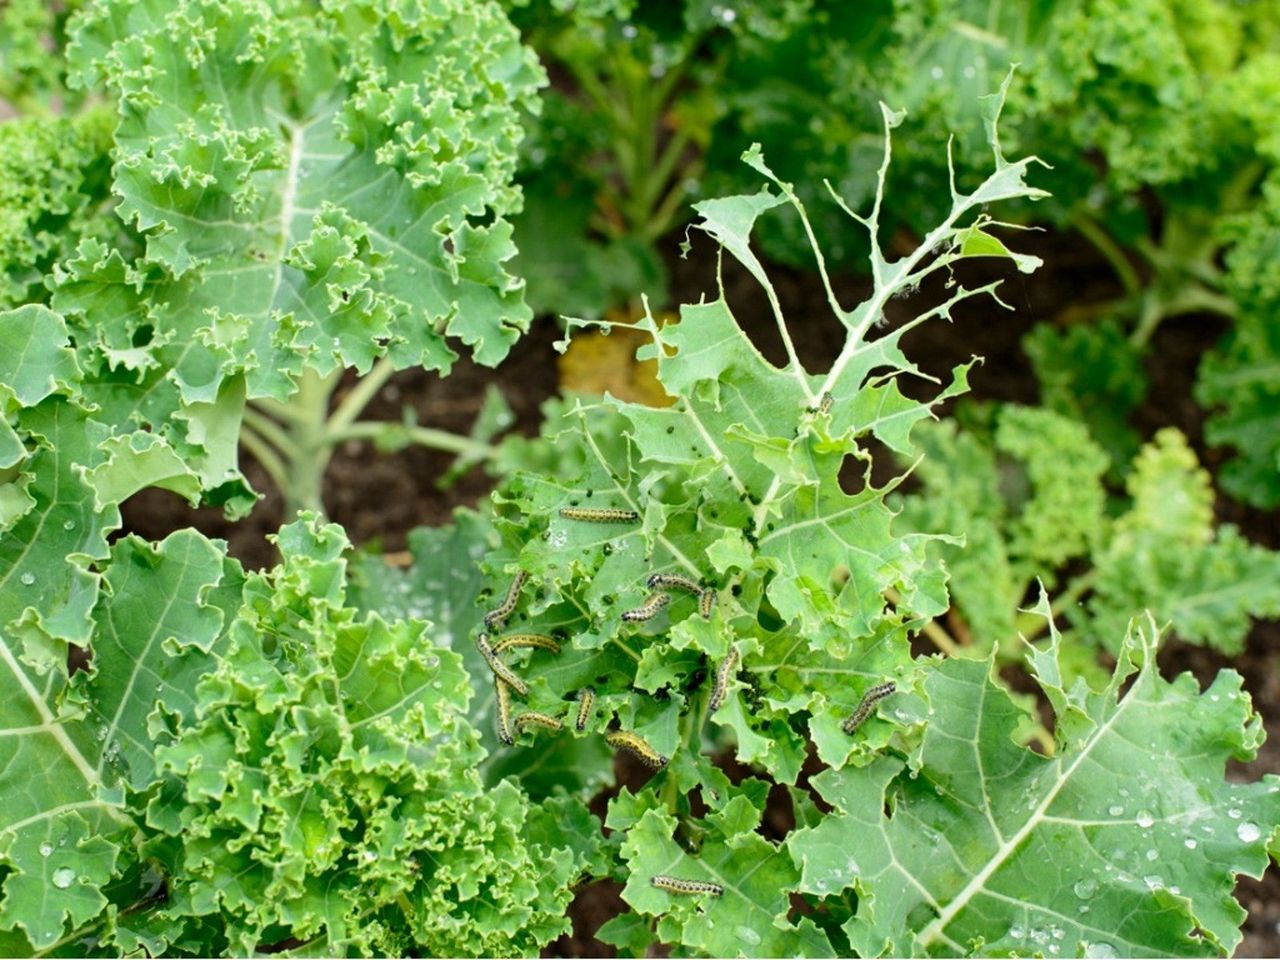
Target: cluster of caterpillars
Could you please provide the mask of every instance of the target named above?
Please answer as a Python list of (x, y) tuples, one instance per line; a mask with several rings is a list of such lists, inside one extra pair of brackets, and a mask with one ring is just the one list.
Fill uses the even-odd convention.
[[(490, 642), (490, 632), (501, 630), (515, 609), (528, 576), (525, 571), (517, 571), (501, 603), (483, 617), (485, 630), (476, 636), (477, 647), (493, 673), (496, 689), (498, 738), (505, 744), (513, 744), (515, 734), (534, 727), (555, 731), (564, 729), (563, 718), (534, 710), (512, 715), (512, 695), (528, 695), (528, 685), (500, 658), (504, 651), (523, 648), (538, 649), (559, 654), (561, 644), (551, 636), (534, 633), (509, 634)], [(681, 592), (697, 597), (699, 616), (709, 620), (716, 600), (716, 591), (680, 573), (652, 573), (645, 582), (651, 593), (640, 606), (623, 612), (620, 619), (627, 622), (647, 622), (671, 602), (673, 593)], [(630, 753), (653, 770), (665, 768), (669, 758), (657, 752), (643, 737), (633, 731), (611, 730), (604, 735), (610, 747)], [(733, 645), (716, 667), (708, 709), (712, 714), (725, 704), (729, 689), (741, 665), (740, 651)], [(676, 894), (720, 897), (725, 889), (718, 883), (655, 874), (650, 881), (654, 887)], [(868, 688), (850, 716), (842, 724), (842, 730), (850, 736), (873, 713), (878, 703), (897, 689), (892, 680)], [(566, 507), (558, 512), (566, 519), (600, 523), (628, 523), (640, 520), (637, 510)], [(594, 712), (595, 690), (588, 686), (579, 692), (574, 724), (576, 731), (584, 732)], [(830, 397), (825, 395), (819, 413), (828, 414), (831, 406)]]
[[(500, 604), (484, 616), (485, 631), (476, 636), (477, 647), (495, 676), (498, 736), (507, 745), (514, 743), (514, 733), (533, 727), (557, 731), (564, 728), (562, 718), (531, 710), (512, 716), (511, 693), (526, 697), (529, 686), (500, 658), (509, 649), (530, 648), (560, 653), (560, 644), (551, 636), (533, 633), (510, 634), (491, 644), (489, 632), (501, 629), (515, 609), (529, 574), (518, 570)], [(622, 621), (641, 622), (649, 620), (670, 603), (673, 591), (695, 595), (700, 616), (709, 620), (716, 598), (715, 590), (679, 573), (652, 573), (645, 581), (651, 595), (638, 607), (622, 612)], [(653, 769), (662, 769), (669, 761), (635, 732), (620, 730), (605, 734), (609, 746), (629, 752)], [(740, 667), (739, 649), (732, 646), (717, 666), (708, 709), (712, 714), (725, 704), (729, 688)], [(565, 519), (601, 523), (629, 523), (639, 521), (639, 512), (630, 509), (566, 507), (558, 511)], [(842, 724), (842, 730), (850, 736), (873, 712), (878, 703), (897, 689), (891, 680), (869, 688), (852, 713)], [(590, 686), (580, 691), (574, 725), (579, 732), (584, 731), (594, 711), (595, 691)]]
[[(513, 579), (501, 603), (483, 617), (485, 630), (476, 635), (477, 648), (493, 673), (496, 692), (498, 738), (505, 744), (512, 745), (516, 734), (533, 727), (556, 731), (563, 729), (565, 721), (560, 717), (537, 711), (513, 713), (512, 696), (527, 697), (529, 690), (527, 683), (502, 659), (501, 654), (508, 650), (524, 648), (560, 653), (560, 643), (549, 635), (534, 633), (518, 633), (501, 636), (494, 643), (490, 638), (490, 631), (501, 630), (517, 606), (521, 592), (528, 579), (527, 572), (519, 571)], [(607, 733), (605, 739), (612, 748), (627, 750), (653, 769), (660, 769), (667, 764), (668, 758), (660, 754), (635, 732), (618, 730)], [(579, 692), (574, 727), (580, 732), (585, 730), (594, 712), (595, 692), (590, 686)]]

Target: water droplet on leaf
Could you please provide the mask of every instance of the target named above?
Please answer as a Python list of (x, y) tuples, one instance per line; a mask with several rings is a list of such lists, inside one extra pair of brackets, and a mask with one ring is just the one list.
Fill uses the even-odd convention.
[(1236, 832), (1239, 840), (1246, 843), (1251, 843), (1257, 840), (1260, 835), (1260, 829), (1257, 824), (1250, 822), (1244, 822), (1239, 825)]
[(75, 881), (76, 877), (75, 871), (69, 868), (63, 867), (53, 872), (52, 879), (53, 886), (63, 889), (67, 888)]

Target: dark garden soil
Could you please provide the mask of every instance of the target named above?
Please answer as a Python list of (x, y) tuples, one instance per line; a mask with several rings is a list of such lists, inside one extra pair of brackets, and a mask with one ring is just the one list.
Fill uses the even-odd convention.
[[(925, 372), (941, 378), (975, 354), (986, 360), (970, 372), (973, 397), (983, 399), (1036, 403), (1037, 387), (1019, 341), (1032, 326), (1058, 317), (1064, 307), (1108, 299), (1119, 293), (1106, 266), (1072, 235), (1035, 234), (1019, 237), (1019, 249), (1043, 256), (1046, 266), (1026, 278), (986, 260), (966, 267), (958, 276), (970, 285), (1005, 276), (1002, 294), (1012, 312), (980, 300), (955, 309), (955, 323), (930, 322), (905, 337), (904, 350)], [(454, 507), (473, 504), (490, 490), (490, 480), (477, 468), (445, 492), (432, 482), (448, 467), (449, 457), (420, 449), (382, 456), (361, 442), (337, 450), (326, 478), (326, 509), (357, 544), (379, 545), (386, 551), (402, 550), (410, 528), (447, 522)], [(495, 374), (462, 359), (448, 379), (412, 370), (395, 376), (367, 416), (398, 420), (405, 405), (414, 408), (420, 423), (466, 433), (479, 407), (485, 385), (496, 381), (517, 416), (517, 430), (530, 435), (538, 430), (538, 405), (556, 390), (557, 365), (552, 343), (561, 334), (554, 320), (542, 317)], [(1220, 465), (1225, 453), (1203, 447), (1203, 412), (1193, 402), (1191, 389), (1199, 356), (1223, 334), (1225, 323), (1214, 317), (1192, 316), (1167, 320), (1157, 332), (1146, 361), (1152, 386), (1149, 400), (1131, 419), (1145, 437), (1166, 424), (1181, 428), (1211, 471)], [(1280, 771), (1280, 623), (1255, 624), (1244, 653), (1234, 658), (1172, 640), (1161, 650), (1160, 664), (1167, 676), (1189, 670), (1205, 686), (1221, 668), (1238, 670), (1271, 734), (1257, 761), (1230, 766), (1229, 777), (1245, 781)], [(264, 537), (281, 523), (281, 501), (255, 463), (249, 462), (245, 472), (264, 497), (247, 520), (230, 525), (215, 510), (191, 510), (175, 496), (151, 489), (128, 502), (123, 509), (127, 530), (158, 539), (189, 524), (228, 541), (231, 553), (253, 568), (272, 563), (273, 553)], [(840, 348), (842, 331), (814, 274), (775, 266), (770, 270), (802, 360), (813, 370), (825, 366)], [(1273, 867), (1261, 882), (1243, 878), (1236, 892), (1249, 915), (1237, 957), (1280, 957), (1280, 871)], [(611, 956), (613, 950), (592, 937), (601, 924), (624, 907), (616, 884), (603, 881), (580, 889), (572, 906), (573, 932), (550, 945), (553, 956)], [(781, 362), (783, 349), (766, 302), (754, 280), (725, 262), (725, 280), (730, 304), (763, 353)], [(695, 302), (714, 285), (714, 260), (710, 242), (696, 240), (689, 260), (671, 259), (673, 302)], [(1280, 549), (1280, 517), (1223, 500), (1217, 505), (1220, 519), (1237, 524), (1250, 539)], [(765, 822), (776, 839), (790, 829), (790, 805), (784, 790), (774, 790)], [(857, 303), (869, 288), (864, 279), (836, 278), (837, 296), (846, 307)], [(891, 304), (890, 323), (907, 315), (911, 300)], [(644, 782), (639, 770), (619, 767), (623, 781)], [(939, 288), (919, 291), (919, 302), (938, 303)], [(674, 252), (677, 238), (665, 245)]]

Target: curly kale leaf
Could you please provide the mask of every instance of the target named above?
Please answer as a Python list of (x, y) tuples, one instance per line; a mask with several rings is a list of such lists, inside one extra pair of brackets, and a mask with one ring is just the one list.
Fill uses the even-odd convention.
[(110, 157), (112, 118), (109, 111), (101, 107), (71, 118), (22, 117), (0, 124), (0, 309), (35, 302), (47, 302), (46, 279), (56, 264), (72, 255), (82, 238), (97, 236), (125, 242), (117, 221), (102, 212), (110, 207)]
[(0, 190), (0, 304), (46, 300), (65, 318), (83, 376), (78, 396), (118, 437), (140, 428), (172, 451), (194, 476), (198, 495), (236, 515), (253, 504), (237, 464), (242, 412), (248, 399), (287, 401), (305, 375), (337, 377), (348, 366), (366, 374), (375, 361), (449, 371), (459, 342), (482, 364), (497, 364), (529, 322), (521, 284), (504, 266), (514, 253), (508, 216), (519, 210), (520, 194), (512, 185), (521, 110), (530, 109), (542, 73), (500, 10), (490, 4), (451, 3), (411, 12), (374, 0), (332, 9), (244, 0), (224, 3), (87, 3), (70, 24), (66, 55), (72, 85), (105, 104), (73, 119), (16, 121), (0, 125), (0, 167), (23, 172)]
[(1253, 619), (1280, 616), (1280, 554), (1247, 541), (1232, 524), (1214, 528), (1212, 511), (1213, 489), (1208, 473), (1202, 469), (1180, 433), (1167, 428), (1142, 450), (1127, 484), (1134, 504), (1117, 520), (1111, 542), (1097, 555), (1094, 588), (1084, 607), (1068, 610), (1068, 618), (1092, 637), (1104, 640), (1123, 628), (1131, 611), (1146, 608), (1170, 623), (1174, 634), (1185, 641), (1213, 646), (1227, 654), (1240, 653)]
[(4, 769), (8, 805), (0, 828), (0, 935), (20, 953), (89, 941), (106, 951), (188, 954), (248, 953), (290, 940), (322, 954), (529, 955), (569, 928), (565, 913), (576, 877), (600, 861), (598, 824), (578, 799), (558, 798), (534, 805), (511, 781), (486, 789), (477, 767), (484, 753), (465, 716), (471, 688), (459, 657), (432, 641), (430, 622), (362, 614), (346, 603), (345, 536), (309, 516), (283, 529), (277, 539), (283, 562), (271, 571), (244, 575), (219, 545), (185, 530), (154, 546), (128, 537), (114, 544), (93, 619), (91, 668), (67, 681), (64, 661), (39, 668), (21, 648), (0, 645), (0, 660), (19, 695), (7, 699), (2, 723), (15, 752)]
[(917, 470), (925, 489), (903, 498), (903, 517), (909, 527), (930, 533), (965, 535), (964, 547), (938, 542), (932, 548), (949, 569), (957, 633), (983, 648), (1014, 638), (1021, 627), (1016, 615), (1039, 571), (1051, 583), (1077, 565), (1063, 589), (1083, 602), (1065, 604), (1062, 611), (1079, 638), (1114, 649), (1134, 610), (1147, 609), (1182, 640), (1209, 645), (1228, 653), (1240, 651), (1253, 618), (1273, 616), (1280, 608), (1280, 553), (1247, 542), (1233, 526), (1213, 524), (1211, 481), (1178, 431), (1165, 429), (1143, 448), (1129, 468), (1127, 509), (1114, 519), (1108, 516), (1101, 478), (1108, 460), (1080, 422), (1047, 410), (1004, 406), (993, 412), (994, 434), (979, 426), (964, 431), (952, 422), (925, 425), (918, 433), (926, 458)]
[[(1116, 671), (1101, 693), (1078, 680), (1069, 688), (1062, 686), (1057, 633), (1047, 648), (1030, 651), (1031, 666), (1057, 717), (1056, 751), (1048, 758), (1018, 745), (1012, 737), (1022, 713), (993, 681), (991, 662), (946, 659), (929, 672), (924, 691), (931, 705), (923, 743), (911, 762), (885, 755), (867, 767), (824, 771), (813, 779), (819, 793), (836, 810), (820, 824), (791, 833), (786, 844), (802, 874), (799, 889), (841, 909), (850, 946), (861, 956), (1037, 954), (1073, 956), (1227, 955), (1239, 941), (1244, 912), (1231, 894), (1237, 873), (1260, 877), (1280, 829), (1280, 778), (1244, 784), (1224, 780), (1225, 761), (1254, 757), (1264, 733), (1235, 672), (1224, 670), (1204, 693), (1187, 673), (1167, 684), (1155, 669), (1157, 630), (1149, 619), (1136, 621), (1120, 648)], [(856, 906), (840, 894), (856, 892)]]
[(165, 914), (215, 922), (234, 951), (247, 951), (292, 937), (321, 953), (400, 953), (412, 948), (431, 955), (505, 955), (530, 953), (565, 929), (570, 883), (593, 853), (590, 845), (574, 849), (524, 839), (524, 826), (535, 810), (510, 782), (486, 791), (475, 768), (483, 753), (464, 716), (471, 689), (459, 657), (431, 640), (427, 622), (357, 615), (345, 602), (345, 539), (337, 528), (303, 520), (281, 531), (282, 565), (270, 574), (251, 574), (219, 665), (195, 686), (195, 720), (178, 725), (170, 742), (154, 752), (162, 777), (145, 795), (147, 850), (175, 880)]
[(961, 429), (954, 420), (926, 424), (917, 432), (924, 459), (916, 470), (924, 491), (904, 498), (903, 520), (909, 529), (964, 537), (963, 545), (937, 542), (932, 549), (950, 571), (949, 590), (971, 637), (983, 646), (1015, 637), (1015, 615), (1031, 583), (1041, 571), (1046, 577), (1071, 560), (1088, 555), (1096, 545), (1104, 516), (1105, 492), (1101, 479), (1109, 461), (1082, 424), (1046, 409), (1008, 405), (994, 411), (992, 429)]

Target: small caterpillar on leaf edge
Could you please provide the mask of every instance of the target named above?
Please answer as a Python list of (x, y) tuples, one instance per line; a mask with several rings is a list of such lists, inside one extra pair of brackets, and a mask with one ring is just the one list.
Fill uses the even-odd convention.
[(476, 635), (476, 646), (497, 679), (504, 681), (522, 697), (528, 695), (528, 687), (526, 683), (498, 658), (489, 642), (488, 635), (482, 632)]
[(739, 656), (737, 649), (731, 647), (726, 657), (722, 660), (717, 669), (712, 695), (709, 702), (709, 712), (714, 712), (722, 706), (727, 696), (730, 681), (737, 671)]
[(514, 738), (511, 729), (511, 707), (510, 690), (507, 684), (501, 679), (495, 679), (497, 712), (496, 716), (498, 737), (502, 743), (509, 745), (514, 744)]
[(558, 654), (561, 650), (559, 643), (552, 637), (542, 634), (512, 634), (501, 638), (493, 647), (494, 654), (500, 654), (508, 649), (519, 648), (541, 649)]
[(605, 740), (612, 747), (630, 752), (648, 766), (656, 770), (663, 768), (668, 762), (668, 758), (658, 753), (641, 736), (629, 731), (617, 731), (606, 734)]
[(702, 586), (690, 578), (679, 574), (673, 574), (653, 573), (647, 579), (646, 584), (650, 590), (661, 590), (680, 589), (695, 594), (702, 594)]
[(637, 511), (625, 509), (564, 507), (559, 510), (560, 516), (566, 519), (602, 523), (637, 522), (640, 517)]
[(683, 894), (706, 894), (714, 896), (721, 896), (725, 890), (720, 884), (702, 881), (685, 880), (664, 875), (655, 875), (651, 880), (652, 886), (672, 892)]
[(670, 602), (670, 595), (663, 593), (652, 593), (640, 607), (624, 611), (621, 615), (622, 621), (635, 622), (649, 620)]
[(559, 718), (543, 713), (531, 711), (520, 714), (515, 718), (514, 723), (518, 732), (523, 732), (527, 726), (539, 726), (549, 730), (558, 731), (563, 728), (563, 723)]
[(579, 696), (579, 706), (575, 722), (575, 728), (579, 731), (584, 731), (592, 713), (594, 705), (595, 693), (593, 688), (587, 687), (582, 690)]
[(504, 624), (507, 618), (515, 608), (521, 589), (528, 578), (527, 572), (520, 570), (516, 574), (502, 603), (496, 608), (485, 614), (483, 620), (487, 629), (493, 630)]
[(851, 735), (870, 715), (879, 701), (892, 694), (896, 689), (895, 681), (888, 681), (868, 689), (850, 717), (842, 723), (842, 730), (847, 734)]

